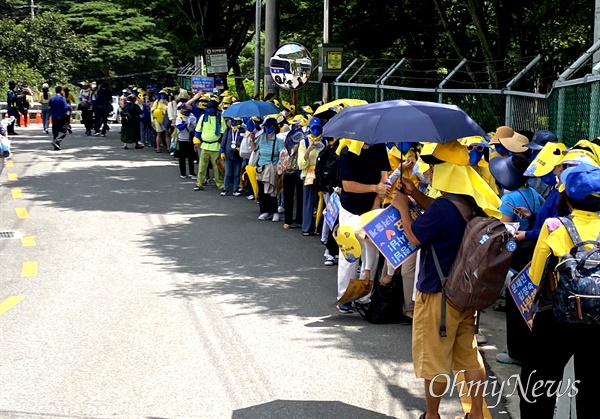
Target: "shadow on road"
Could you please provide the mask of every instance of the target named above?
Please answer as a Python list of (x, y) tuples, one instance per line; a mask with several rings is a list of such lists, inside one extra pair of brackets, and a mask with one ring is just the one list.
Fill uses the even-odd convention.
[(289, 400), (278, 400), (271, 402), (234, 411), (231, 419), (278, 419), (282, 418), (297, 419), (319, 419), (332, 417), (336, 417), (348, 419), (376, 419), (393, 418), (390, 416), (340, 402), (334, 401), (311, 401)]

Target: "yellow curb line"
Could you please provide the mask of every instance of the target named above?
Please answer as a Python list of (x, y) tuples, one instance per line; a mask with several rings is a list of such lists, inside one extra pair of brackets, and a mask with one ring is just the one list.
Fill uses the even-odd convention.
[(18, 199), (23, 198), (22, 190), (19, 188), (12, 188), (11, 192), (12, 194), (13, 199)]
[(29, 218), (29, 215), (27, 209), (23, 207), (18, 207), (14, 209), (16, 213), (18, 218), (21, 219), (25, 219)]
[(36, 246), (36, 243), (33, 236), (30, 236), (26, 237), (22, 237), (21, 242), (23, 247), (27, 247)]
[(25, 298), (25, 296), (10, 296), (0, 303), (0, 315), (2, 315), (13, 307)]
[(33, 277), (37, 276), (38, 268), (38, 263), (34, 261), (23, 262), (21, 277)]

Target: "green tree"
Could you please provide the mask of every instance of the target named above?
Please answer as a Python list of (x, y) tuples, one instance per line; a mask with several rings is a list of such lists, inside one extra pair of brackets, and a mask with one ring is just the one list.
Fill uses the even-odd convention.
[(81, 2), (73, 2), (66, 13), (66, 18), (80, 37), (86, 40), (92, 47), (92, 54), (81, 61), (77, 74), (84, 78), (134, 73), (156, 71), (162, 71), (173, 66), (172, 55), (167, 47), (168, 42), (150, 17), (135, 9), (123, 7), (110, 1), (85, 1)]

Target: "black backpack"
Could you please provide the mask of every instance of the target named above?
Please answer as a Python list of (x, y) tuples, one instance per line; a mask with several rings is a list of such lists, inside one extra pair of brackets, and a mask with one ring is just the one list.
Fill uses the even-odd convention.
[(364, 319), (373, 324), (386, 324), (401, 323), (404, 317), (403, 306), (404, 299), (402, 281), (401, 275), (394, 275), (391, 283), (387, 286), (382, 286), (379, 281), (381, 269), (385, 269), (385, 262), (383, 257), (380, 257), (380, 262), (378, 267), (376, 276), (373, 282), (373, 288), (369, 304), (362, 304), (355, 301), (354, 305), (356, 310)]
[(318, 191), (331, 192), (333, 187), (338, 186), (337, 182), (337, 178), (339, 162), (339, 156), (336, 152), (338, 144), (326, 146), (318, 156), (315, 168), (315, 184)]

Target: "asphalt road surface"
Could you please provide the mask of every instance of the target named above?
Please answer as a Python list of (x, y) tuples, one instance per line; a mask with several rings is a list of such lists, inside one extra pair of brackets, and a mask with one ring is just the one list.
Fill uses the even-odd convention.
[[(1, 261), (0, 328), (0, 418), (367, 418), (418, 418), (425, 406), (422, 380), (415, 379), (411, 359), (411, 329), (401, 325), (371, 325), (356, 315), (343, 315), (335, 310), (336, 268), (322, 265), (324, 247), (317, 237), (303, 237), (299, 230), (284, 230), (281, 223), (258, 221), (258, 204), (243, 197), (220, 197), (214, 185), (201, 192), (193, 192), (194, 180), (180, 180), (176, 160), (165, 152), (158, 154), (151, 148), (123, 150), (116, 125), (105, 137), (85, 137), (83, 127), (74, 125), (74, 133), (63, 142), (63, 151), (53, 151), (49, 137), (39, 128), (22, 129), (13, 140), (13, 167), (6, 167), (0, 178), (0, 231), (16, 231), (17, 238), (0, 240)], [(442, 401), (441, 418), (453, 418), (464, 410), (457, 396)]]

